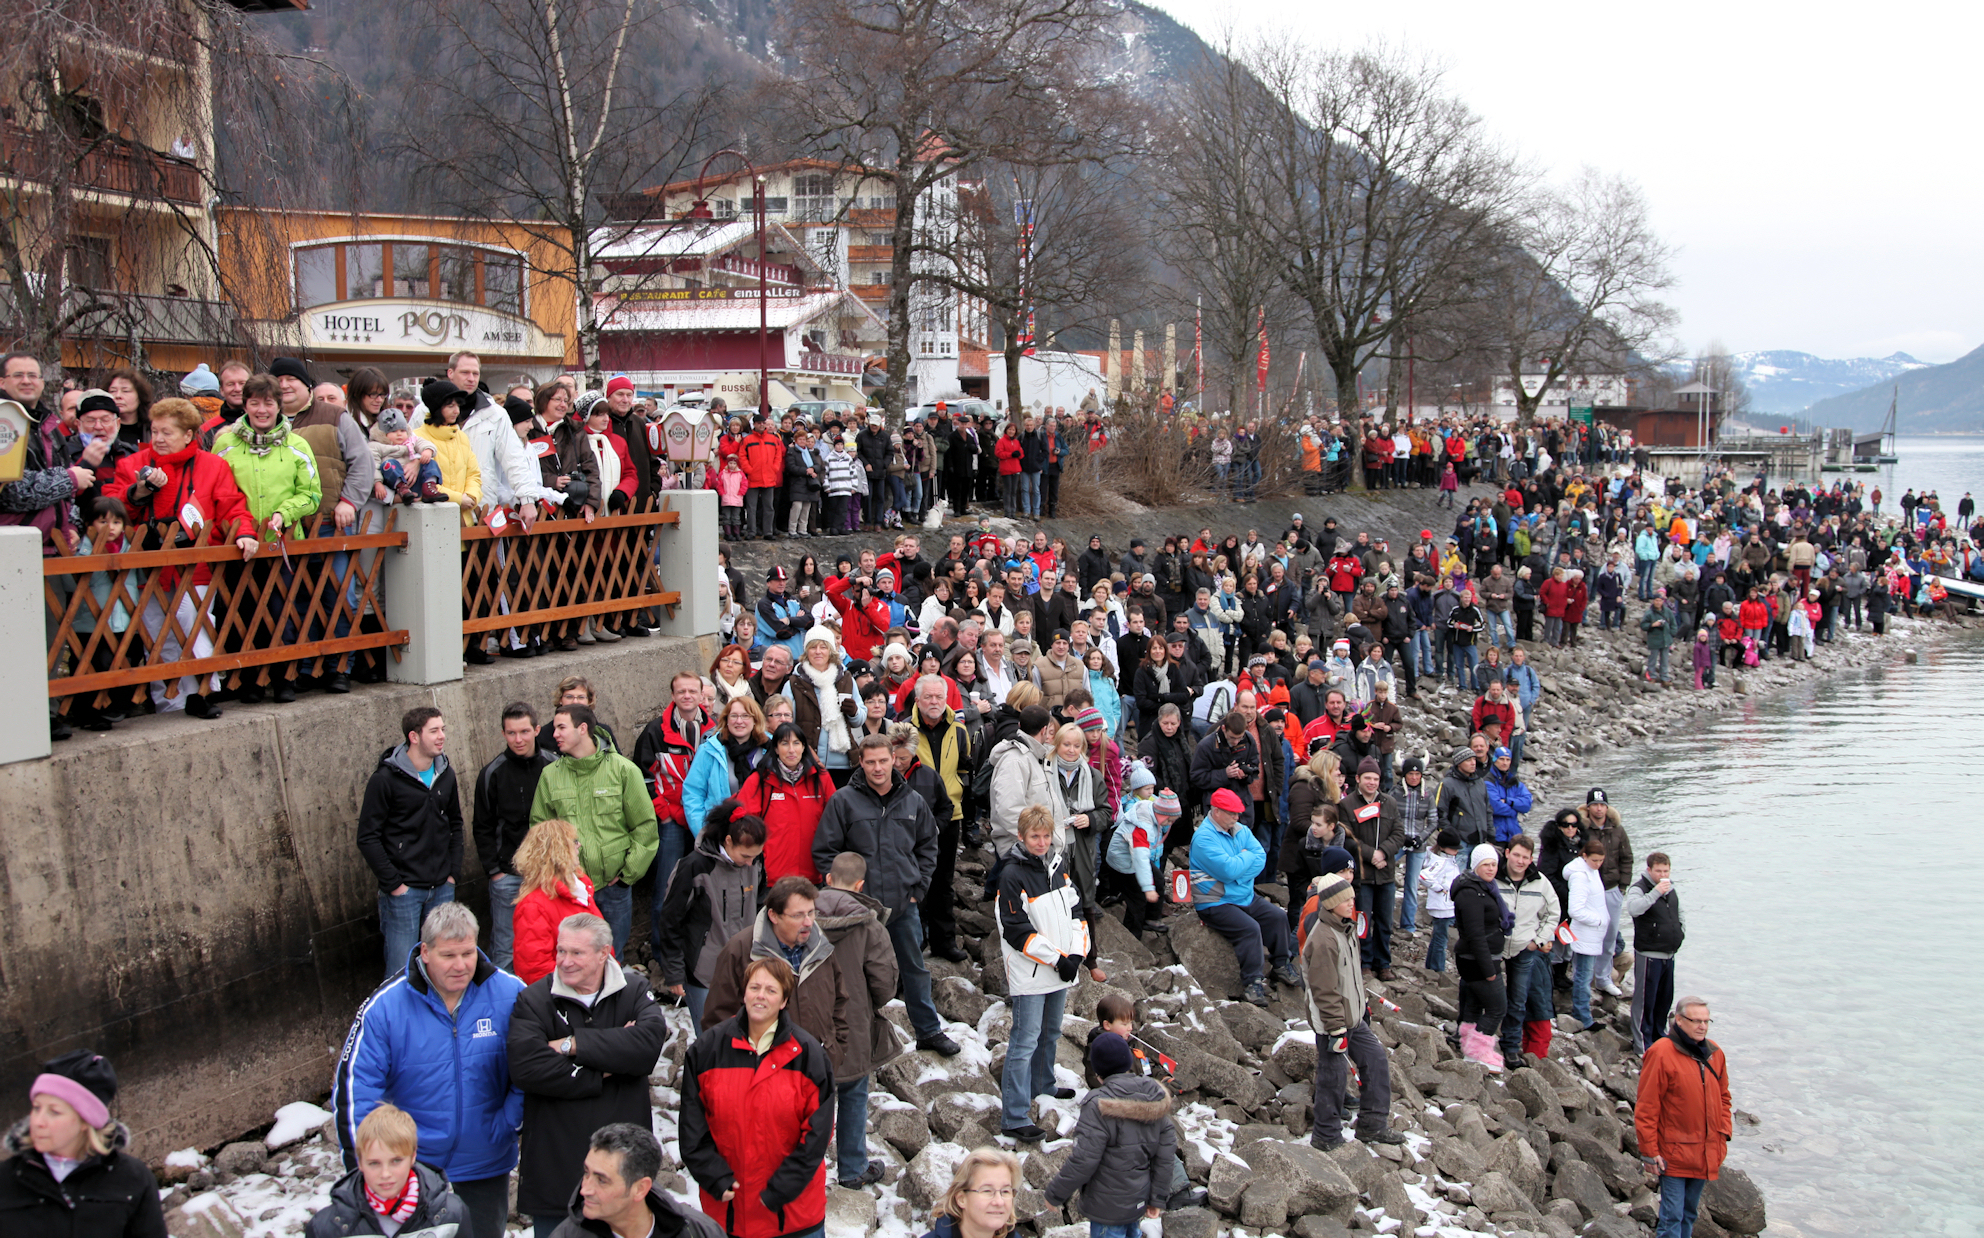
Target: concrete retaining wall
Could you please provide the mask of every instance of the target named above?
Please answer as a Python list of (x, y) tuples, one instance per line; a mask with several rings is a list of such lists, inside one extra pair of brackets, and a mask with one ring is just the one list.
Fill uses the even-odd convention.
[[(600, 717), (630, 746), (641, 725), (661, 711), (673, 672), (706, 668), (716, 652), (713, 638), (655, 637), (587, 651), (469, 669), (467, 678), (434, 686), (365, 685), (342, 697), (308, 695), (290, 706), (228, 706), (218, 722), (150, 716), (58, 745), (52, 758), (0, 765), (0, 1095), (23, 1099), (40, 1062), (71, 1049), (90, 1048), (110, 1056), (121, 1078), (118, 1113), (133, 1129), (135, 1154), (155, 1163), (174, 1147), (207, 1146), (269, 1121), (278, 1105), (323, 1094), (353, 1010), (384, 974), (374, 879), (354, 847), (357, 813), (365, 782), (408, 708), (429, 703), (443, 710), (470, 823), (474, 772), (501, 749), (499, 714), (506, 702), (524, 699), (547, 713), (559, 678), (585, 674), (600, 693)], [(483, 916), (486, 897), (470, 837), (462, 897)]]

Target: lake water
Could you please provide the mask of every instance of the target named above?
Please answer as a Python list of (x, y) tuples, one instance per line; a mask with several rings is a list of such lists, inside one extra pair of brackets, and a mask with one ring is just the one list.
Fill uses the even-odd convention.
[(1603, 783), (1624, 817), (1638, 857), (1658, 848), (1671, 854), (1689, 932), (1677, 968), (1677, 993), (1699, 993), (1712, 1002), (1713, 1036), (1729, 1055), (1735, 1106), (1761, 1117), (1761, 1126), (1739, 1129), (1730, 1162), (1752, 1174), (1765, 1192), (1772, 1219), (1809, 1238), (1857, 1238), (1872, 1233), (1974, 1237), (1984, 1234), (1984, 1080), (1975, 1046), (1984, 1008), (1984, 959), (1967, 931), (1981, 902), (1971, 870), (1976, 773), (1984, 764), (1984, 636), (1979, 633), (1923, 656), (1919, 665), (1855, 673), (1730, 712), (1691, 738), (1670, 739)]
[[(1754, 1175), (1767, 1196), (1774, 1234), (1853, 1238), (1875, 1233), (1984, 1238), (1984, 1075), (1975, 1046), (1984, 1010), (1984, 957), (1966, 932), (1983, 903), (1970, 867), (1976, 772), (1984, 769), (1984, 632), (1924, 652), (1919, 665), (1849, 674), (1733, 710), (1688, 738), (1670, 738), (1597, 776), (1624, 817), (1637, 853), (1669, 851), (1689, 928), (1678, 966), (1677, 990), (1711, 1000), (1715, 1037), (1729, 1056), (1736, 1107), (1761, 1118), (1759, 1127), (1739, 1127), (1730, 1162)], [(1898, 464), (1848, 478), (1879, 483), (1889, 513), (1905, 489), (1935, 490), (1950, 514), (1966, 489), (1984, 497), (1984, 438), (1902, 437)]]

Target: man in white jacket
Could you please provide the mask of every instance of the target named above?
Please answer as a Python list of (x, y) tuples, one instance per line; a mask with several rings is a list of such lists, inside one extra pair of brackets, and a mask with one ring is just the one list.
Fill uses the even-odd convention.
[[(484, 511), (504, 507), (525, 532), (529, 530), (538, 516), (538, 500), (561, 507), (567, 496), (544, 485), (538, 459), (532, 454), (515, 427), (532, 420), (535, 411), (529, 403), (511, 397), (503, 403), (489, 403), (473, 411), (463, 428), (474, 452), (483, 482)], [(507, 545), (500, 539), (494, 543), (498, 565), (507, 566)], [(498, 594), (498, 613), (509, 614), (508, 599)], [(522, 642), (513, 631), (507, 636), (511, 648), (522, 648)]]

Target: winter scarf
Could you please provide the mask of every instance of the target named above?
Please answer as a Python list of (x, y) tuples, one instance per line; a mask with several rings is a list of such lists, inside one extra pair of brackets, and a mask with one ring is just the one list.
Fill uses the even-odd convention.
[(418, 1173), (409, 1173), (404, 1190), (396, 1200), (384, 1200), (374, 1193), (368, 1185), (363, 1185), (364, 1198), (374, 1212), (391, 1219), (399, 1225), (404, 1225), (412, 1216), (420, 1203)]
[(747, 737), (741, 740), (725, 732), (720, 739), (728, 757), (735, 781), (740, 785), (747, 779), (762, 751), (762, 747)]
[(798, 668), (814, 687), (818, 696), (823, 727), (826, 733), (828, 749), (835, 753), (847, 753), (854, 747), (846, 723), (840, 708), (841, 698), (835, 683), (842, 672), (836, 664), (823, 671), (815, 669), (809, 662), (802, 662)]
[(266, 431), (257, 431), (246, 416), (239, 418), (228, 430), (242, 441), (246, 450), (254, 456), (264, 456), (286, 440), (291, 431), (291, 420), (286, 416), (279, 416), (276, 422)]

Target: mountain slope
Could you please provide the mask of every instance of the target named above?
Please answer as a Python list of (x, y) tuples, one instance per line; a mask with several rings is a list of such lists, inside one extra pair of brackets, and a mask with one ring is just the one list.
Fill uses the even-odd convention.
[(1734, 354), (1733, 360), (1750, 393), (1752, 411), (1763, 415), (1797, 414), (1820, 401), (1891, 381), (1899, 375), (1929, 366), (1901, 351), (1884, 358), (1829, 359), (1794, 350), (1765, 350)]
[(1861, 431), (1879, 429), (1898, 387), (1898, 430), (1903, 433), (1984, 432), (1984, 346), (1952, 362), (1910, 370), (1889, 381), (1877, 383), (1862, 390), (1823, 400), (1806, 409), (1805, 417), (1820, 426), (1848, 426)]

